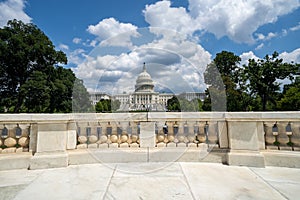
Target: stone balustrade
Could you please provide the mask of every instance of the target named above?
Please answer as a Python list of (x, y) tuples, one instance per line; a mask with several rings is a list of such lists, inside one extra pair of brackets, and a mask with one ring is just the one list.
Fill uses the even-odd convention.
[(0, 140), (0, 153), (13, 153), (28, 152), (29, 150), (29, 143), (30, 139), (29, 137), (31, 125), (27, 123), (5, 123), (7, 124), (2, 123), (1, 125), (0, 123), (0, 131), (1, 135)]
[(300, 134), (299, 132), (300, 128), (300, 124), (299, 122), (283, 121), (277, 121), (275, 122), (264, 122), (264, 126), (265, 138), (266, 149), (275, 150), (300, 151)]
[(300, 112), (215, 112), (171, 113), (151, 112), (147, 113), (107, 113), (75, 114), (0, 114), (0, 169), (19, 168), (28, 168), (32, 169), (52, 167), (62, 167), (71, 164), (102, 162), (135, 162), (168, 161), (197, 161), (220, 162), (232, 165), (240, 165), (262, 167), (268, 165), (279, 166), (300, 167)]

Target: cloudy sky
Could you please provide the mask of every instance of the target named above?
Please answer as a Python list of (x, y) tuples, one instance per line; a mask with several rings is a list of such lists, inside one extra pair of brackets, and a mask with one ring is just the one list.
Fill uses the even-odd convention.
[(287, 62), (293, 61), (300, 63), (300, 0), (238, 0), (234, 1), (222, 0), (173, 0), (169, 1), (141, 0), (92, 0), (82, 1), (60, 0), (0, 0), (0, 26), (3, 27), (9, 19), (16, 19), (36, 24), (53, 42), (58, 50), (62, 50), (67, 54), (69, 63), (66, 67), (72, 68), (78, 77), (84, 80), (85, 85), (90, 91), (97, 90), (111, 94), (133, 91), (137, 74), (141, 71), (143, 62), (146, 62), (147, 69), (155, 82), (157, 91), (162, 91), (178, 93), (184, 91), (203, 91), (206, 87), (203, 81), (203, 72), (207, 64), (222, 50), (230, 51), (241, 57), (244, 64), (249, 58), (262, 58), (267, 54), (271, 54), (275, 51), (279, 52), (281, 57)]

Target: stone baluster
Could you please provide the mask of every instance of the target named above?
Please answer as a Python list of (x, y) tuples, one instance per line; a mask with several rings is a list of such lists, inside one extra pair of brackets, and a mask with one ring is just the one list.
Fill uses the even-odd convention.
[(202, 151), (207, 151), (209, 142), (209, 122), (207, 121), (205, 122), (201, 122), (200, 125), (200, 134), (198, 135), (198, 139), (200, 142), (198, 145), (198, 146), (201, 150)]
[(106, 129), (110, 139), (109, 148), (116, 148), (120, 146), (118, 145), (119, 139), (117, 134), (117, 130), (115, 129), (115, 125), (113, 128), (113, 126), (109, 121), (106, 128)]
[[(156, 147), (166, 147), (167, 140), (166, 136), (168, 135), (163, 132), (166, 130), (165, 124), (161, 122), (156, 122)], [(164, 128), (165, 126), (165, 130)]]
[(140, 122), (137, 122), (136, 125), (136, 131), (139, 136), (140, 134), (140, 128), (141, 130), (140, 126)]
[[(8, 137), (8, 129), (4, 123), (3, 125), (0, 126), (2, 126), (0, 130), (1, 132), (1, 138), (3, 139)], [(2, 143), (1, 145), (3, 145)]]
[(130, 147), (133, 148), (138, 148), (139, 146), (139, 137), (136, 131), (136, 128), (133, 127), (134, 126), (134, 122), (132, 127), (132, 124), (131, 122), (128, 123), (127, 132), (130, 137)]
[(200, 138), (200, 125), (198, 121), (197, 120), (193, 126), (193, 132), (195, 136), (195, 142), (193, 143), (197, 144), (197, 147), (199, 142), (200, 142), (198, 136), (198, 134)]
[(77, 126), (78, 143), (80, 143), (77, 145), (77, 149), (86, 149), (88, 144), (88, 138), (86, 133), (86, 129), (87, 123), (85, 122), (79, 122), (78, 121)]
[(129, 146), (130, 141), (131, 143), (129, 136), (128, 132), (127, 132), (128, 130), (131, 131), (131, 125), (126, 127), (122, 124), (119, 121), (119, 129), (121, 129), (118, 134), (120, 133), (119, 138), (120, 138), (120, 142), (119, 147), (124, 148), (128, 148)]
[(187, 140), (187, 146), (190, 147), (197, 147), (196, 136), (195, 131), (197, 134), (199, 127), (197, 121), (195, 124), (187, 123), (183, 126), (185, 126), (184, 129), (184, 134), (187, 134), (186, 138)]
[(161, 129), (156, 136), (157, 137), (156, 140), (156, 147), (166, 147), (166, 136)]
[(15, 138), (20, 138), (22, 135), (22, 129), (19, 125), (18, 123), (15, 128), (14, 126), (14, 128), (13, 131), (15, 135)]
[(197, 139), (199, 142), (200, 143), (206, 143), (206, 136), (204, 130), (204, 129), (206, 122), (200, 122), (199, 125), (199, 133), (197, 135)]
[[(8, 133), (9, 137), (5, 139), (4, 144), (8, 147), (7, 151), (8, 150), (11, 148), (12, 151), (10, 152), (16, 152), (18, 149), (19, 151), (21, 150), (17, 148), (19, 147), (18, 142), (18, 140), (21, 134), (22, 134), (22, 130), (20, 128), (18, 124), (17, 123), (17, 127), (15, 124), (10, 124), (8, 127)], [(18, 129), (18, 137), (16, 133), (16, 132)]]
[(2, 147), (3, 143), (2, 140), (3, 135), (2, 137), (4, 125), (0, 124), (0, 154), (2, 150)]
[(170, 121), (166, 121), (168, 122), (165, 122), (167, 126), (167, 131), (168, 129), (167, 134), (171, 134), (174, 135), (173, 128), (173, 123)]
[(175, 132), (178, 127), (178, 125), (176, 125), (171, 122), (167, 122), (168, 127), (167, 140), (168, 140), (167, 147), (176, 147), (175, 139), (174, 126), (175, 125), (175, 130)]
[(173, 133), (176, 137), (177, 134), (179, 134), (179, 126), (177, 121), (176, 120), (173, 124)]
[(207, 141), (209, 145), (213, 145), (214, 147), (218, 147), (218, 145), (217, 145), (219, 140), (218, 139), (218, 135), (217, 122), (215, 122), (211, 121), (208, 126), (209, 128), (208, 127)]
[(123, 131), (123, 129), (120, 123), (119, 121), (116, 128), (117, 128), (117, 135), (120, 136), (122, 135)]
[[(29, 140), (30, 142), (29, 136), (29, 132), (30, 126), (27, 124), (17, 124), (16, 131), (17, 138), (18, 142), (19, 150), (20, 152), (27, 151), (25, 152), (29, 151)], [(18, 132), (20, 133), (17, 133)]]
[(5, 125), (4, 123), (1, 136), (3, 140), (3, 143), (1, 140), (2, 151), (0, 152), (5, 153), (15, 153), (17, 149), (16, 147), (17, 143), (17, 138), (16, 140), (14, 131), (15, 127), (11, 124)]
[(89, 132), (88, 139), (89, 143), (88, 141), (88, 148), (98, 148), (98, 142), (97, 144), (99, 137), (98, 139), (97, 130), (97, 123), (95, 122), (91, 122), (87, 124), (90, 126), (88, 127), (87, 128), (87, 133)]
[(15, 125), (13, 124), (7, 124), (6, 127), (7, 125), (8, 133), (8, 137), (15, 138), (16, 138), (16, 134)]
[(104, 129), (101, 125), (99, 121), (98, 123), (97, 130), (97, 134), (99, 139), (97, 143), (98, 143), (98, 147), (101, 148), (108, 148), (108, 144), (109, 146), (108, 141), (109, 143), (107, 132), (106, 134), (106, 130), (105, 132)]
[(293, 122), (291, 123), (292, 127), (292, 133), (293, 133), (291, 137), (291, 141), (293, 144), (293, 150), (296, 151), (300, 151), (300, 122)]
[(107, 122), (107, 124), (105, 130), (106, 133), (105, 134), (109, 136), (113, 135), (112, 134), (112, 126), (110, 122)]
[(158, 122), (155, 122), (155, 134), (157, 135), (159, 131)]
[[(178, 133), (176, 135), (177, 143), (177, 147), (186, 147), (187, 145), (187, 141), (186, 136), (188, 133), (188, 127), (187, 123), (184, 123), (184, 125), (181, 121), (178, 126), (179, 126), (178, 129)], [(187, 129), (187, 133), (185, 135), (184, 131), (184, 127), (185, 128)]]
[(278, 147), (274, 145), (274, 143), (276, 140), (274, 135), (273, 134), (272, 127), (273, 129), (274, 123), (275, 122), (264, 122), (264, 130), (265, 134), (264, 134), (266, 149), (271, 149), (275, 150), (276, 149), (277, 151)]
[(278, 134), (277, 141), (279, 142), (279, 146), (278, 144), (280, 150), (290, 150), (291, 152), (292, 148), (291, 146), (288, 146), (289, 140), (289, 138), (287, 134), (286, 133), (286, 127), (288, 123), (289, 122), (279, 122), (277, 123), (278, 129)]

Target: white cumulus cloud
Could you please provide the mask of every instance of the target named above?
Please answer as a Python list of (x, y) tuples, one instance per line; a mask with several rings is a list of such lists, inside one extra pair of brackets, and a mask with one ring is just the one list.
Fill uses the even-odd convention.
[(243, 65), (248, 65), (249, 61), (249, 59), (259, 60), (258, 59), (260, 58), (258, 57), (251, 51), (248, 52), (245, 52), (243, 53), (239, 56), (241, 59), (240, 65), (242, 66)]
[(290, 52), (282, 52), (279, 56), (279, 58), (282, 58), (284, 62), (288, 62), (289, 63), (293, 62), (296, 63), (300, 63), (300, 48), (295, 49), (294, 51)]
[(19, 20), (23, 21), (24, 23), (28, 23), (31, 21), (31, 17), (28, 16), (24, 11), (25, 5), (25, 1), (23, 0), (5, 0), (7, 1), (0, 2), (0, 27), (2, 27), (6, 25), (8, 20), (16, 19)]
[[(297, 0), (266, 0), (262, 1), (258, 0), (247, 1), (209, 0), (189, 0), (189, 11), (181, 7), (172, 7), (170, 1), (159, 1), (151, 5), (147, 5), (144, 11), (145, 19), (151, 26), (158, 27), (169, 28), (180, 32), (184, 34), (191, 34), (197, 31), (205, 31), (213, 33), (218, 39), (224, 36), (228, 36), (233, 41), (241, 43), (254, 43), (253, 33), (261, 26), (269, 23), (273, 23), (277, 21), (278, 17), (287, 14), (291, 12), (300, 6), (300, 2)], [(274, 33), (269, 33), (271, 34), (266, 36), (260, 35), (265, 39), (275, 37)]]
[[(278, 57), (284, 60), (283, 61), (283, 62), (292, 63), (300, 63), (300, 48), (298, 48), (290, 52), (284, 52), (280, 53)], [(253, 59), (255, 60), (262, 59), (257, 56), (251, 51), (247, 52), (245, 52), (240, 55), (241, 60), (240, 65), (244, 65), (243, 64), (247, 65), (249, 59)]]
[(276, 33), (270, 32), (266, 35), (265, 35), (261, 33), (255, 33), (255, 34), (257, 38), (255, 39), (260, 40), (266, 40), (264, 41), (269, 40), (279, 35)]
[(88, 32), (98, 37), (99, 39), (100, 40), (105, 42), (101, 44), (103, 45), (120, 46), (122, 46), (131, 47), (132, 45), (130, 41), (130, 37), (135, 36), (133, 37), (138, 37), (137, 28), (136, 26), (130, 23), (122, 23), (113, 18), (106, 18), (108, 19), (104, 19), (97, 24), (95, 25), (89, 25), (87, 29)]
[(171, 7), (171, 2), (169, 1), (160, 1), (154, 4), (148, 5), (147, 5), (144, 11), (143, 12), (145, 17), (145, 21), (149, 23), (151, 27), (158, 27), (166, 29), (172, 29), (172, 30), (180, 32), (182, 34), (192, 34), (196, 29), (201, 28), (196, 26), (198, 25), (187, 12), (185, 8), (181, 7), (177, 8), (178, 7)]
[(237, 42), (241, 42), (250, 43), (254, 42), (253, 33), (261, 26), (268, 23), (273, 23), (277, 21), (278, 17), (287, 14), (291, 12), (300, 6), (300, 2), (297, 0), (266, 0), (262, 1), (258, 0), (239, 1), (217, 0), (189, 0), (189, 7), (190, 13), (205, 30), (215, 34), (219, 38), (224, 36), (228, 36), (231, 39)]

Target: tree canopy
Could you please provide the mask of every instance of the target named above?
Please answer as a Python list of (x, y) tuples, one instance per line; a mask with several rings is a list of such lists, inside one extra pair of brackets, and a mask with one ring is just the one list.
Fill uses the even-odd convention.
[[(278, 110), (299, 110), (299, 96), (299, 80), (294, 82), (294, 78), (297, 74), (297, 70), (299, 69), (299, 64), (291, 63), (284, 63), (283, 60), (278, 58), (279, 54), (275, 51), (271, 56), (267, 55), (262, 59), (249, 59), (249, 63), (247, 65), (239, 66), (240, 59), (239, 57), (230, 52), (223, 51), (217, 54), (213, 62), (208, 65), (204, 74), (205, 82), (209, 87), (206, 91), (207, 97), (204, 101), (203, 109), (207, 111), (210, 110), (225, 111), (255, 111)], [(291, 84), (286, 84), (283, 91), (279, 89), (283, 80), (288, 80), (292, 81)], [(226, 108), (222, 107), (222, 103), (226, 104)], [(225, 93), (226, 99), (221, 95)]]
[(115, 112), (119, 109), (120, 105), (120, 101), (118, 100), (105, 100), (103, 99), (96, 103), (95, 108), (96, 112)]
[(298, 68), (295, 64), (283, 63), (283, 60), (278, 58), (279, 53), (275, 52), (271, 56), (267, 55), (263, 58), (265, 59), (260, 59), (257, 61), (251, 58), (248, 65), (245, 65), (245, 75), (249, 82), (248, 86), (251, 95), (257, 95), (261, 100), (262, 109), (263, 111), (267, 110), (267, 103), (270, 103), (276, 106), (276, 100), (277, 92), (279, 92), (281, 83), (277, 80), (281, 80), (288, 79), (293, 80), (293, 76), (294, 76)]
[(0, 110), (3, 112), (47, 112), (51, 113), (56, 112), (72, 112), (72, 95), (74, 83), (76, 79), (75, 74), (69, 69), (64, 68), (59, 65), (67, 64), (67, 56), (61, 51), (57, 51), (49, 38), (35, 25), (30, 23), (26, 24), (21, 21), (14, 20), (7, 22), (7, 25), (0, 29)]
[(169, 111), (184, 112), (193, 112), (202, 111), (202, 103), (200, 99), (194, 99), (190, 101), (189, 101), (183, 97), (173, 96), (172, 98), (167, 101), (167, 108)]

